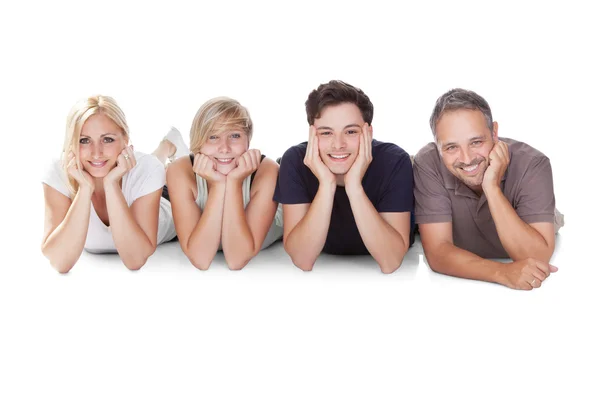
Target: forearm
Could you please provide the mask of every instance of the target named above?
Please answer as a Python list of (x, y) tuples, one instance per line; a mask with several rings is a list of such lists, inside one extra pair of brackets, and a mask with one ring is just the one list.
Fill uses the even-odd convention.
[(248, 225), (243, 202), (242, 185), (242, 181), (231, 181), (227, 180), (222, 225), (222, 234), (221, 239), (222, 247), (225, 259), (230, 269), (240, 269), (245, 266), (252, 257), (258, 252), (259, 248), (254, 241), (251, 231)]
[(485, 191), (488, 202), (489, 208), (501, 242), (504, 248), (512, 259), (516, 261), (528, 258), (532, 258), (548, 262), (554, 250), (546, 242), (542, 235), (520, 218), (510, 203), (498, 187), (494, 187)]
[(50, 262), (53, 267), (62, 273), (68, 272), (75, 264), (83, 251), (87, 235), (89, 224), (92, 190), (80, 188), (73, 200), (69, 209), (64, 219), (48, 237), (44, 241), (42, 245), (42, 252)]
[(399, 268), (408, 249), (408, 239), (405, 241), (401, 234), (397, 231), (381, 217), (369, 199), (361, 186), (354, 188), (346, 188), (353, 214), (361, 237), (367, 249), (379, 265), (382, 272), (387, 273), (393, 272)]
[(225, 185), (215, 185), (209, 192), (205, 207), (200, 217), (188, 239), (184, 249), (187, 256), (195, 267), (202, 270), (207, 270), (215, 256), (221, 243), (223, 217), (225, 194)]
[[(113, 240), (118, 253), (126, 267), (130, 269), (139, 269), (144, 265), (149, 256), (153, 254), (155, 246), (135, 220), (119, 186), (118, 183), (106, 183), (105, 188), (106, 202)], [(158, 212), (155, 217), (158, 219)]]
[(284, 243), (285, 250), (290, 256), (295, 265), (304, 270), (312, 270), (315, 262), (322, 250), (326, 240), (330, 222), (336, 186), (334, 185), (320, 185), (316, 195), (306, 214), (290, 232)]
[(432, 249), (423, 242), (426, 258), (432, 270), (444, 274), (464, 278), (504, 284), (502, 272), (504, 269), (504, 264), (482, 258), (468, 251), (461, 249), (450, 243), (442, 243), (437, 245)]

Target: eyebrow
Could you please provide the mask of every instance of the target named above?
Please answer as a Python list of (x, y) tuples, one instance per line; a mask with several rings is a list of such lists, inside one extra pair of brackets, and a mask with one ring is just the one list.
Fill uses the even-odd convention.
[[(116, 136), (116, 134), (114, 133), (105, 133), (107, 134), (103, 134), (100, 136), (101, 138), (109, 135), (113, 135)], [(91, 137), (81, 134), (80, 137), (90, 138)]]
[[(476, 136), (468, 139), (468, 142), (471, 142), (475, 140), (484, 140), (485, 137), (483, 136)], [(455, 142), (448, 142), (446, 143), (442, 143), (442, 147), (446, 147), (450, 145), (456, 145), (459, 143)]]
[[(360, 128), (362, 127), (358, 124), (350, 124), (346, 126), (342, 129), (346, 129), (352, 127)], [(334, 130), (333, 128), (325, 126), (320, 126), (322, 127), (318, 127), (317, 130)]]

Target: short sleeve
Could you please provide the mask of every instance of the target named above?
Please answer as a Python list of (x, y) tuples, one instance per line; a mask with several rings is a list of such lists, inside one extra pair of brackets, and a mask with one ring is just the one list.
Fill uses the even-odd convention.
[(547, 156), (541, 156), (535, 158), (527, 169), (523, 177), (515, 203), (515, 209), (520, 218), (527, 223), (545, 222), (554, 223), (555, 211), (555, 199), (553, 187), (553, 179), (551, 165)]
[(164, 165), (154, 156), (140, 153), (135, 154), (137, 164), (128, 174), (124, 192), (127, 200), (130, 206), (136, 199), (161, 189), (166, 184), (166, 173)]
[(281, 160), (278, 178), (274, 194), (273, 200), (282, 204), (305, 204), (313, 201), (303, 180), (303, 175), (307, 172), (303, 171), (306, 167), (303, 162), (304, 155), (298, 146), (294, 146), (285, 152)]
[(44, 171), (42, 178), (42, 183), (46, 184), (64, 195), (69, 198), (71, 197), (69, 188), (68, 184), (68, 180), (66, 175), (59, 160), (52, 160), (52, 162), (48, 164)]
[(423, 155), (419, 154), (415, 157), (413, 169), (414, 175), (415, 220), (416, 224), (430, 223), (452, 222), (452, 210), (451, 201), (447, 189), (445, 188), (442, 176), (435, 170), (434, 161), (431, 157), (427, 157), (427, 153)]
[(385, 185), (382, 189), (381, 195), (376, 207), (378, 212), (413, 212), (414, 205), (413, 190), (413, 170), (410, 158), (405, 151), (398, 149), (400, 153), (394, 152), (392, 163), (392, 167)]

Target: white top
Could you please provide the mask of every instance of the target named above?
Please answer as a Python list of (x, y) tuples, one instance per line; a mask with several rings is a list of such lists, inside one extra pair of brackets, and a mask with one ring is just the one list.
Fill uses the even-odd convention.
[[(266, 248), (283, 236), (283, 212), (281, 204), (279, 204), (273, 221), (269, 230), (261, 247), (261, 250)], [(198, 194), (195, 200), (196, 203), (203, 212), (208, 198), (208, 187), (205, 179), (196, 174), (196, 179)], [(245, 178), (242, 184), (242, 192), (244, 209), (246, 208), (250, 200), (251, 175)], [(219, 250), (222, 250), (222, 244), (219, 245)]]
[[(136, 160), (136, 166), (122, 177), (122, 192), (129, 208), (135, 200), (162, 188), (166, 181), (166, 174), (164, 165), (154, 156), (135, 151), (134, 153)], [(95, 253), (116, 252), (116, 248), (114, 243), (110, 226), (106, 226), (98, 216), (91, 203), (90, 217), (86, 241), (84, 246), (85, 250)], [(176, 235), (170, 202), (161, 197), (160, 202), (157, 236), (157, 244), (172, 240)], [(55, 189), (67, 197), (71, 198), (68, 187), (67, 178), (60, 161), (54, 160), (45, 172), (42, 182)]]

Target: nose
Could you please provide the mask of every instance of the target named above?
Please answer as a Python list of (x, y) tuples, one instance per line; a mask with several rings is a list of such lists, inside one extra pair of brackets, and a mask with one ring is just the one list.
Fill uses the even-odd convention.
[(220, 141), (218, 148), (219, 153), (224, 154), (226, 154), (230, 152), (231, 150), (229, 142), (226, 138), (225, 138)]
[(343, 134), (335, 135), (334, 135), (332, 143), (333, 148), (336, 149), (342, 149), (346, 147), (346, 138), (344, 134), (342, 133)]
[(459, 157), (458, 161), (466, 165), (470, 164), (473, 160), (474, 159), (474, 155), (470, 148), (469, 147), (465, 148), (461, 147), (459, 151)]
[(100, 144), (94, 144), (92, 145), (91, 154), (94, 159), (97, 159), (101, 157), (103, 153), (103, 150), (101, 142)]

